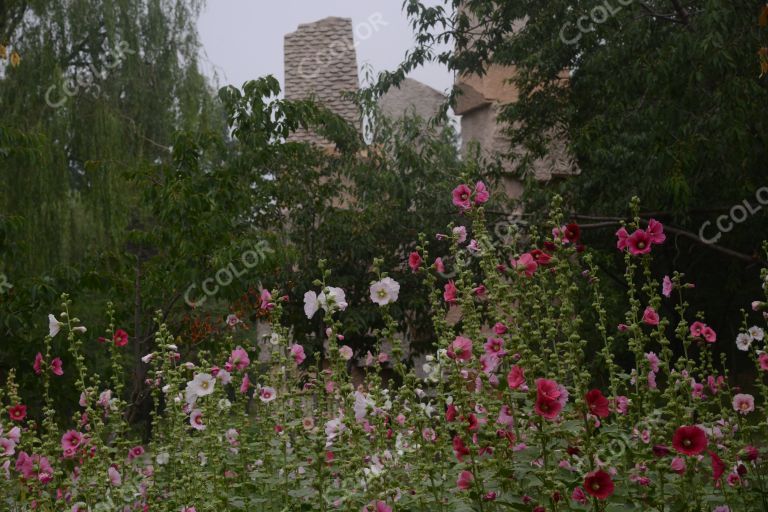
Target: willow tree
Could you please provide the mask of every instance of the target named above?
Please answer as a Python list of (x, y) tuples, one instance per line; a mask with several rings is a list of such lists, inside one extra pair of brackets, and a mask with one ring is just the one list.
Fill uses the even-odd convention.
[(127, 327), (134, 336), (142, 336), (147, 308), (142, 299), (143, 264), (151, 249), (135, 241), (137, 233), (155, 228), (139, 191), (132, 186), (136, 176), (155, 163), (170, 161), (174, 134), (179, 130), (223, 131), (223, 119), (215, 105), (213, 93), (198, 66), (199, 43), (195, 24), (203, 4), (202, 0), (6, 0), (0, 2), (0, 43), (21, 56), (17, 67), (0, 60), (0, 271), (14, 287), (0, 297), (0, 335), (5, 349), (0, 354), (0, 369), (20, 365), (34, 355), (36, 345), (27, 342), (41, 339), (41, 320), (46, 312), (58, 310), (58, 293), (67, 291), (100, 309), (110, 294), (125, 318), (129, 310), (135, 321)]

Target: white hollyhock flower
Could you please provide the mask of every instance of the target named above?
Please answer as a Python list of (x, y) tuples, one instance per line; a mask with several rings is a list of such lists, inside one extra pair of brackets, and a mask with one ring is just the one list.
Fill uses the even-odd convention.
[(57, 320), (53, 314), (48, 314), (49, 326), (49, 336), (52, 338), (56, 336), (60, 330), (62, 324)]
[(304, 294), (304, 311), (308, 319), (312, 318), (318, 310), (319, 306), (318, 298), (316, 292), (313, 291), (309, 291)]
[(736, 343), (738, 350), (745, 351), (749, 350), (750, 346), (752, 342), (752, 338), (749, 334), (745, 333), (740, 333), (736, 339)]
[(170, 458), (169, 454), (167, 452), (163, 452), (159, 454), (158, 454), (156, 458), (157, 463), (160, 465), (164, 465), (168, 463)]
[(748, 331), (751, 337), (755, 340), (756, 340), (760, 341), (764, 339), (764, 330), (757, 326), (754, 326), (750, 328), (749, 327)]
[(400, 285), (396, 281), (389, 277), (386, 277), (381, 280), (372, 284), (370, 288), (370, 297), (372, 301), (380, 306), (383, 306), (396, 301), (399, 294)]
[(209, 395), (213, 393), (216, 380), (212, 375), (205, 373), (199, 373), (194, 376), (193, 380), (187, 383), (186, 394), (186, 401), (191, 404), (199, 397)]
[(344, 290), (338, 287), (326, 287), (325, 291), (318, 297), (318, 301), (325, 311), (329, 311), (329, 304), (332, 303), (332, 312), (336, 309), (343, 311), (347, 308), (347, 304)]

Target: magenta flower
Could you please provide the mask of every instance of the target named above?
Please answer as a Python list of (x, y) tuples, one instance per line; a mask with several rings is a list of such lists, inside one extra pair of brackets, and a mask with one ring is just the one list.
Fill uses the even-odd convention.
[(467, 210), (471, 208), (471, 204), (470, 199), (472, 190), (465, 184), (461, 184), (455, 188), (452, 192), (452, 203), (456, 206), (463, 210)]
[(471, 488), (474, 478), (471, 472), (464, 470), (459, 475), (457, 482), (457, 488), (464, 490), (468, 490)]
[(489, 199), (490, 194), (489, 193), (486, 186), (482, 181), (477, 181), (474, 192), (475, 197), (474, 201), (476, 205), (480, 205), (487, 202)]
[(629, 239), (629, 235), (625, 227), (621, 227), (616, 233), (617, 241), (616, 248), (622, 251), (628, 248), (629, 243), (628, 240)]
[(527, 276), (530, 277), (534, 274), (538, 267), (538, 265), (535, 260), (533, 256), (529, 253), (523, 253), (517, 261), (513, 258), (510, 259), (510, 265), (514, 268), (519, 272), (523, 273)]
[(39, 352), (35, 355), (35, 359), (33, 365), (33, 369), (36, 375), (40, 375), (42, 372), (42, 367), (44, 363), (43, 355)]
[(627, 246), (631, 254), (635, 256), (649, 253), (652, 248), (652, 241), (651, 237), (647, 232), (637, 229), (627, 240)]
[(297, 365), (301, 365), (306, 358), (305, 352), (303, 346), (299, 344), (293, 344), (290, 348), (290, 353), (294, 360)]
[(652, 244), (662, 244), (666, 240), (666, 236), (664, 233), (662, 224), (654, 219), (650, 219), (648, 223), (648, 227), (646, 228), (646, 232), (649, 236)]
[(446, 303), (451, 304), (455, 303), (457, 299), (457, 289), (453, 281), (449, 281), (445, 284), (444, 289), (443, 297)]
[(242, 370), (246, 368), (250, 363), (249, 355), (246, 350), (239, 346), (233, 350), (229, 359), (228, 362), (230, 365), (238, 370)]
[(422, 259), (418, 252), (412, 251), (409, 256), (408, 265), (413, 272), (417, 272), (422, 262)]
[(690, 329), (690, 333), (693, 338), (698, 339), (703, 339), (710, 343), (714, 343), (716, 340), (716, 335), (715, 331), (708, 326), (702, 322), (696, 321), (691, 324)]
[(61, 447), (65, 458), (69, 458), (75, 455), (76, 452), (83, 442), (83, 437), (81, 433), (75, 430), (70, 430), (64, 433), (60, 441)]
[(63, 366), (62, 361), (59, 357), (52, 359), (50, 367), (52, 372), (52, 373), (58, 376), (62, 376), (64, 372), (63, 371)]
[(653, 351), (645, 354), (647, 360), (649, 364), (650, 368), (654, 373), (658, 373), (659, 369), (660, 361), (657, 355)]
[(467, 361), (471, 359), (473, 355), (472, 350), (472, 340), (458, 335), (447, 350), (447, 355), (452, 359)]
[(524, 385), (525, 383), (524, 371), (523, 368), (517, 365), (513, 365), (510, 370), (507, 376), (507, 382), (510, 389), (517, 389)]

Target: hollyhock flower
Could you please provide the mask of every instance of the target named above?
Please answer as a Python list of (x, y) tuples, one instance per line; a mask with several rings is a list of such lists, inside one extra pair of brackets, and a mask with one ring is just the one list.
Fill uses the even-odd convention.
[(659, 316), (655, 309), (650, 306), (647, 306), (644, 311), (642, 320), (646, 325), (655, 326), (659, 325)]
[(361, 512), (392, 512), (392, 509), (384, 501), (378, 500), (371, 502), (367, 505), (362, 508)]
[(552, 257), (551, 255), (539, 249), (534, 249), (529, 252), (538, 266), (544, 266), (548, 265), (551, 261)]
[(649, 372), (647, 376), (647, 382), (649, 389), (657, 389), (656, 374), (653, 372)]
[(539, 395), (534, 405), (534, 411), (539, 415), (549, 420), (555, 419), (561, 411), (563, 407), (559, 401), (545, 398)]
[(226, 317), (226, 321), (227, 326), (231, 327), (235, 327), (237, 324), (241, 323), (240, 319), (234, 314), (230, 314)]
[(35, 374), (40, 375), (42, 372), (42, 367), (44, 363), (43, 355), (39, 352), (35, 355), (35, 359), (33, 365), (33, 369), (35, 373)]
[(197, 397), (207, 396), (213, 393), (216, 380), (213, 376), (207, 373), (199, 373), (194, 376), (193, 380), (187, 383), (187, 394)]
[(670, 454), (670, 449), (663, 445), (655, 445), (652, 447), (652, 451), (655, 456), (660, 458), (666, 456)]
[(748, 329), (748, 331), (749, 335), (755, 340), (762, 341), (764, 338), (764, 330), (757, 326), (753, 326)]
[(523, 273), (528, 277), (530, 277), (534, 274), (538, 267), (538, 265), (530, 253), (523, 253), (519, 259), (510, 258), (510, 262), (511, 266), (517, 270), (518, 272)]
[(70, 457), (74, 455), (76, 451), (81, 445), (83, 442), (83, 437), (81, 433), (75, 430), (70, 430), (64, 433), (60, 441), (61, 447), (64, 453), (65, 457)]
[(298, 344), (294, 344), (290, 346), (290, 353), (294, 360), (297, 365), (301, 365), (305, 361), (306, 357), (304, 349), (302, 345)]
[(463, 440), (458, 435), (453, 437), (452, 444), (452, 448), (455, 456), (459, 462), (463, 462), (464, 457), (470, 454), (470, 450), (465, 444)]
[(493, 330), (496, 335), (500, 336), (507, 332), (507, 327), (504, 323), (500, 322), (498, 322), (494, 325)]
[(608, 417), (610, 413), (609, 402), (599, 389), (592, 389), (585, 396), (585, 400), (590, 413), (598, 417), (603, 418)]
[(742, 394), (740, 393), (735, 395), (733, 399), (732, 404), (734, 411), (738, 412), (744, 416), (750, 412), (754, 411), (754, 397), (749, 394)]
[(137, 445), (130, 449), (129, 449), (127, 457), (128, 461), (132, 461), (139, 457), (140, 457), (145, 454), (145, 450), (142, 445)]
[(724, 385), (725, 381), (724, 376), (719, 376), (716, 378), (710, 375), (707, 379), (707, 383), (710, 390), (713, 395), (717, 394), (720, 387)]
[(754, 446), (748, 445), (744, 448), (741, 456), (748, 461), (753, 462), (759, 458), (760, 454), (759, 450)]
[(478, 181), (475, 186), (474, 194), (475, 196), (475, 205), (480, 205), (486, 203), (489, 199), (490, 195), (485, 184), (481, 181)]
[(736, 344), (738, 349), (742, 351), (748, 351), (751, 345), (753, 338), (749, 334), (745, 333), (739, 333), (736, 338)]
[(503, 425), (509, 427), (514, 424), (514, 419), (511, 408), (507, 405), (503, 405), (500, 410), (497, 421), (498, 424)]
[(52, 338), (56, 336), (60, 330), (60, 329), (63, 324), (57, 320), (53, 314), (48, 314), (49, 328), (49, 336)]
[(693, 338), (698, 339), (703, 339), (710, 343), (714, 343), (716, 340), (716, 335), (715, 331), (701, 321), (696, 321), (691, 324), (690, 329), (690, 333)]
[(408, 265), (413, 272), (417, 271), (422, 263), (422, 259), (420, 255), (416, 250), (410, 253), (408, 261)]
[(122, 485), (122, 479), (120, 474), (118, 470), (113, 466), (108, 467), (108, 478), (111, 485), (116, 487)]
[(452, 280), (444, 285), (444, 290), (443, 297), (446, 303), (450, 304), (454, 304), (457, 299), (457, 288)]
[(319, 303), (317, 293), (313, 291), (307, 291), (304, 295), (304, 311), (308, 319), (311, 319), (319, 309)]
[(239, 346), (237, 346), (232, 352), (228, 360), (228, 362), (231, 366), (239, 371), (243, 370), (249, 366), (250, 362), (249, 356), (246, 350)]
[(246, 373), (243, 377), (239, 390), (241, 394), (246, 394), (248, 391), (250, 387), (250, 382), (248, 374)]
[(652, 237), (645, 231), (637, 229), (627, 240), (627, 246), (630, 253), (634, 256), (650, 253), (652, 247)]
[(347, 345), (343, 345), (343, 346), (339, 348), (339, 353), (343, 359), (348, 361), (349, 360), (353, 357), (353, 349)]
[(726, 466), (723, 462), (718, 455), (711, 451), (707, 451), (711, 459), (712, 473), (713, 479), (715, 482), (719, 481), (726, 469)]
[(259, 389), (259, 398), (262, 402), (267, 403), (273, 401), (276, 397), (276, 390), (273, 388), (268, 386), (264, 386)]
[(18, 404), (8, 408), (9, 417), (12, 421), (16, 421), (18, 422), (23, 421), (26, 416), (27, 409), (25, 405)]
[(646, 228), (646, 232), (650, 238), (653, 244), (662, 244), (666, 240), (666, 236), (663, 231), (663, 225), (659, 222), (654, 219), (650, 219)]
[(128, 334), (125, 330), (121, 329), (117, 329), (113, 336), (113, 341), (116, 347), (122, 347), (128, 344), (129, 338)]
[(272, 297), (270, 291), (266, 289), (262, 289), (260, 293), (260, 309), (265, 310), (269, 310), (273, 309), (275, 305), (273, 301), (272, 302)]
[(462, 210), (467, 210), (471, 208), (471, 204), (470, 200), (472, 191), (466, 184), (461, 184), (455, 188), (452, 192), (452, 203), (456, 206)]
[(695, 381), (695, 379), (691, 379), (691, 385), (692, 389), (691, 392), (692, 398), (697, 399), (705, 399), (704, 392), (704, 385)]
[(583, 484), (584, 490), (591, 495), (600, 500), (605, 500), (613, 494), (614, 490), (614, 484), (609, 473), (602, 470), (597, 470), (586, 475)]
[(762, 371), (768, 371), (768, 353), (763, 352), (759, 354), (758, 359), (758, 363)]
[(665, 297), (669, 298), (671, 295), (674, 286), (673, 283), (668, 275), (663, 276), (662, 287), (662, 293)]
[(17, 443), (11, 439), (2, 437), (0, 437), (0, 456), (11, 456), (15, 454), (15, 448)]
[(586, 505), (590, 502), (582, 487), (580, 486), (574, 489), (571, 496), (572, 500), (581, 505)]
[(672, 443), (673, 447), (676, 451), (685, 455), (697, 455), (705, 450), (708, 444), (707, 436), (703, 429), (697, 426), (682, 426), (677, 428), (673, 436)]
[(226, 370), (222, 369), (218, 369), (214, 373), (214, 369), (212, 368), (211, 372), (216, 378), (218, 380), (224, 385), (230, 384), (232, 381), (232, 377), (230, 372)]
[(464, 470), (459, 475), (457, 482), (457, 487), (462, 490), (469, 490), (472, 486), (474, 478), (471, 472)]
[(628, 238), (629, 240), (629, 235), (627, 231), (623, 226), (616, 232), (617, 241), (616, 248), (622, 251), (626, 249), (629, 245)]
[(535, 381), (538, 396), (544, 399), (549, 400), (556, 401), (560, 398), (561, 390), (557, 382), (549, 379), (537, 378)]
[(197, 430), (205, 430), (206, 426), (203, 422), (203, 415), (201, 409), (195, 409), (190, 412), (190, 417), (189, 422), (192, 427)]
[(619, 396), (615, 397), (614, 402), (614, 406), (617, 413), (624, 415), (628, 413), (629, 405), (629, 400), (627, 396)]
[(506, 353), (503, 349), (504, 340), (500, 338), (488, 338), (484, 346), (485, 353), (494, 354), (498, 356), (502, 356), (506, 354)]
[(658, 373), (659, 369), (660, 361), (657, 355), (653, 351), (645, 354), (647, 360), (649, 364), (650, 368), (654, 373)]
[(55, 358), (51, 361), (50, 368), (53, 374), (58, 376), (62, 376), (64, 372), (63, 371), (63, 364), (61, 359), (57, 357), (58, 358)]
[(370, 295), (371, 301), (380, 306), (383, 306), (397, 301), (400, 289), (400, 285), (396, 281), (389, 277), (385, 277), (379, 281), (374, 283), (370, 287)]
[(445, 273), (445, 267), (443, 262), (441, 258), (437, 257), (435, 260), (434, 264), (435, 270), (439, 273)]
[(464, 361), (468, 361), (473, 357), (472, 348), (472, 340), (458, 335), (447, 350), (447, 356), (452, 359), (456, 359)]
[(485, 353), (480, 357), (480, 361), (481, 371), (486, 374), (490, 374), (494, 372), (500, 366), (501, 361), (498, 355), (493, 353)]
[(465, 226), (457, 226), (452, 229), (453, 236), (456, 238), (458, 244), (462, 244), (466, 241), (467, 237), (467, 230)]
[(457, 415), (457, 409), (455, 405), (450, 403), (446, 409), (446, 413), (445, 415), (447, 423), (448, 422), (454, 422)]
[(575, 223), (570, 223), (562, 227), (563, 241), (567, 243), (577, 243), (580, 239), (581, 234), (580, 227)]

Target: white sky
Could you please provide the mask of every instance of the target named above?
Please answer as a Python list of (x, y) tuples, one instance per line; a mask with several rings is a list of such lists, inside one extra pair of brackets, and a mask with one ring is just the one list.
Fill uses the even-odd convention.
[[(200, 18), (198, 26), (203, 47), (203, 70), (210, 76), (217, 75), (219, 85), (234, 85), (240, 87), (245, 81), (272, 74), (283, 84), (283, 38), (286, 33), (295, 31), (300, 23), (312, 22), (330, 16), (352, 18), (358, 55), (358, 68), (369, 63), (375, 72), (394, 69), (403, 59), (405, 52), (413, 47), (413, 33), (402, 7), (402, 0), (280, 0), (276, 2), (263, 0), (208, 0), (206, 8)], [(413, 72), (410, 76), (425, 83), (442, 92), (448, 92), (454, 80), (449, 71), (437, 65), (431, 65)], [(375, 31), (370, 30), (372, 17), (382, 20)], [(428, 5), (442, 4), (442, 0), (427, 0)]]

